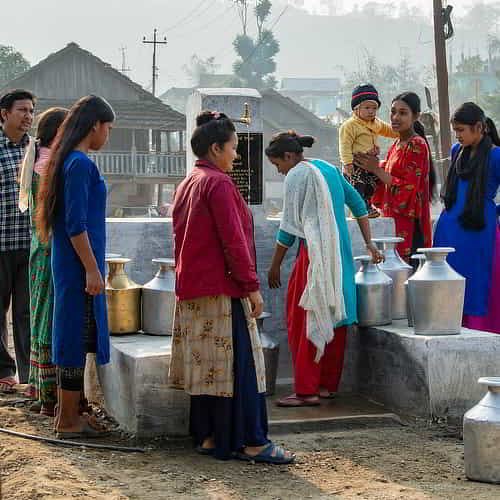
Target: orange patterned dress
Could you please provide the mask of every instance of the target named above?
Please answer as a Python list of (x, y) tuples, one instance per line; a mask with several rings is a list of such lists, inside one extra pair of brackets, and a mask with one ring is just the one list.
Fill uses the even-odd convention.
[(383, 216), (393, 218), (395, 222), (396, 236), (404, 238), (404, 242), (400, 243), (397, 248), (399, 255), (408, 262), (411, 255), (416, 220), (418, 220), (425, 247), (432, 247), (431, 215), (429, 186), (430, 158), (430, 151), (424, 139), (419, 136), (414, 136), (404, 145), (398, 139), (389, 149), (386, 159), (381, 166), (392, 176), (392, 185), (387, 185), (380, 181), (371, 202), (381, 210)]

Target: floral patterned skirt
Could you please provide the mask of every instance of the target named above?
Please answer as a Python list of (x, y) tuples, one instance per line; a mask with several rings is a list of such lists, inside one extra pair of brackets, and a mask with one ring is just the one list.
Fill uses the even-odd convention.
[[(232, 397), (234, 388), (233, 352), (231, 298), (223, 295), (216, 295), (187, 300), (177, 301), (175, 315), (172, 343), (172, 354), (169, 375), (169, 385), (174, 388), (183, 389), (192, 396), (201, 395)], [(256, 373), (258, 393), (265, 393), (265, 373), (263, 353), (255, 319), (250, 316), (251, 306), (248, 299), (241, 299), (248, 327)]]

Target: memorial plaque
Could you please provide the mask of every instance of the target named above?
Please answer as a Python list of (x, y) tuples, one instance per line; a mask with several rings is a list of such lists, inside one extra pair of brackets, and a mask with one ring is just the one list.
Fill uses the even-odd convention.
[(238, 157), (233, 164), (233, 169), (230, 174), (236, 186), (247, 203), (254, 205), (263, 203), (263, 152), (262, 147), (263, 141), (263, 137), (262, 133), (238, 133), (238, 147), (237, 149)]

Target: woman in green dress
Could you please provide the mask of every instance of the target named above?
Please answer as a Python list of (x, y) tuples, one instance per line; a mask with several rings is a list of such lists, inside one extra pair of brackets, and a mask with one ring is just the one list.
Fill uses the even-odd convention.
[[(23, 169), (21, 185), (26, 184), (26, 180), (31, 176), (31, 182), (27, 182), (28, 189), (24, 189), (28, 196), (32, 225), (32, 235), (29, 264), (30, 306), (31, 343), (30, 363), (29, 394), (36, 400), (31, 409), (47, 416), (53, 416), (57, 398), (56, 375), (55, 367), (52, 363), (52, 322), (54, 299), (51, 265), (51, 243), (45, 244), (40, 241), (36, 226), (36, 201), (41, 179), (45, 172), (45, 167), (50, 156), (50, 146), (67, 114), (67, 110), (60, 108), (51, 108), (40, 115), (38, 120), (36, 141), (33, 145), (35, 151), (31, 153), (33, 159), (31, 168), (28, 151)], [(22, 204), (22, 193), (20, 197)]]

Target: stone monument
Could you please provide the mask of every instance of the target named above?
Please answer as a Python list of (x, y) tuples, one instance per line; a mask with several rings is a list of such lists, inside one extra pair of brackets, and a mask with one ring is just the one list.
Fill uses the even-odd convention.
[[(251, 205), (261, 205), (264, 199), (263, 186), (263, 124), (261, 110), (261, 96), (257, 90), (245, 88), (203, 88), (195, 90), (188, 99), (186, 110), (187, 128), (186, 136), (190, 137), (196, 125), (196, 117), (202, 110), (208, 110), (222, 112), (232, 119), (235, 124), (238, 137), (238, 157), (230, 174), (243, 197)], [(188, 146), (187, 151), (187, 174), (191, 172), (196, 159)]]

